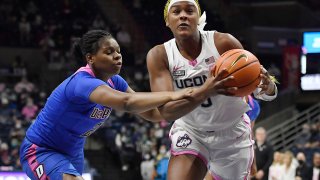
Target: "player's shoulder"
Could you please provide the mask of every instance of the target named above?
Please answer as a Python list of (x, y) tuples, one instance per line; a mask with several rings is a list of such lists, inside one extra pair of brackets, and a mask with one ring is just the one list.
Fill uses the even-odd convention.
[(234, 49), (241, 49), (243, 48), (240, 42), (232, 35), (228, 33), (216, 32), (215, 31), (214, 40), (215, 44), (219, 52), (219, 54), (221, 54), (229, 50)]
[(230, 44), (235, 43), (233, 42), (237, 39), (234, 36), (228, 33), (217, 32), (216, 30), (214, 37), (215, 42), (222, 44)]
[(167, 55), (164, 44), (159, 44), (161, 45), (157, 45), (150, 49), (147, 55), (147, 62), (148, 64), (152, 63), (153, 65), (153, 63), (157, 64), (162, 63), (167, 61)]
[(164, 44), (161, 44), (157, 45), (150, 49), (148, 53), (148, 56), (155, 57), (161, 56), (165, 55), (165, 48)]
[(117, 74), (111, 77), (112, 82), (113, 81), (125, 81), (125, 80), (121, 75)]

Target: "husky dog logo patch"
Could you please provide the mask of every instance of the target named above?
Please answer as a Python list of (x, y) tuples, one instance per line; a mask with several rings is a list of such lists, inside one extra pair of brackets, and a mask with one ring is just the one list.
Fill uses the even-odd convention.
[(181, 147), (185, 148), (192, 143), (192, 141), (190, 137), (186, 134), (182, 135), (184, 136), (179, 136), (176, 144), (177, 147)]

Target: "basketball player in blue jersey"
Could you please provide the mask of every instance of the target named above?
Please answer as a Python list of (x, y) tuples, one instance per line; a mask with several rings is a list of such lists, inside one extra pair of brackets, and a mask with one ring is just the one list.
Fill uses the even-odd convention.
[(100, 30), (93, 30), (86, 33), (74, 46), (74, 55), (78, 58), (85, 60), (87, 62), (87, 66), (81, 68), (76, 72), (61, 83), (52, 93), (33, 124), (28, 129), (20, 150), (20, 159), (23, 169), (32, 180), (81, 180), (84, 158), (84, 148), (85, 139), (104, 123), (110, 115), (112, 109), (120, 110), (139, 114), (141, 116), (152, 121), (160, 121), (162, 118), (156, 107), (160, 106), (167, 102), (191, 96), (193, 90), (189, 89), (178, 92), (136, 93), (131, 89), (123, 78), (117, 75), (120, 71), (122, 63), (122, 59), (119, 45), (113, 37), (107, 32)]
[[(210, 89), (203, 90), (214, 67), (215, 61), (225, 52), (231, 49), (243, 49), (239, 41), (231, 35), (214, 31), (204, 31), (205, 19), (205, 13), (201, 14), (200, 6), (197, 0), (168, 0), (164, 10), (164, 17), (166, 25), (173, 34), (174, 38), (160, 45), (155, 46), (148, 52), (147, 63), (152, 91), (175, 91), (191, 87), (200, 87), (192, 93), (197, 94), (196, 98), (179, 100), (166, 103), (158, 109), (165, 120), (175, 120), (169, 135), (171, 139), (171, 155), (168, 170), (168, 180), (203, 180), (208, 170), (213, 175), (215, 180), (241, 180), (250, 178), (250, 171), (253, 159), (253, 141), (251, 135), (250, 121), (246, 113), (249, 109), (248, 104), (240, 97), (232, 96), (233, 89), (224, 87), (224, 91), (217, 90), (224, 84), (218, 83)], [(254, 93), (256, 98), (268, 101), (273, 100), (277, 95), (277, 88), (266, 70), (261, 66), (261, 81)]]
[(251, 124), (251, 128), (253, 129), (255, 122), (258, 117), (260, 113), (260, 106), (258, 101), (254, 99), (250, 94), (248, 97), (247, 95), (247, 102), (249, 106), (252, 109), (246, 112), (246, 113), (250, 119)]

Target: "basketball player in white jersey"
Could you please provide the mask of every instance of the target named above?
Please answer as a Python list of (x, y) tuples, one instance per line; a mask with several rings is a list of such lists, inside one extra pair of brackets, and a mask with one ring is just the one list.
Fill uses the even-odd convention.
[[(174, 38), (163, 44), (155, 46), (147, 54), (147, 64), (150, 77), (150, 83), (152, 91), (174, 91), (188, 87), (197, 87), (194, 98), (167, 103), (159, 108), (163, 118), (169, 121), (175, 120), (170, 132), (171, 144), (171, 156), (168, 169), (168, 180), (203, 180), (208, 169), (213, 175), (215, 180), (232, 180), (249, 179), (251, 166), (253, 158), (253, 142), (251, 136), (250, 121), (245, 112), (249, 110), (247, 103), (241, 97), (227, 96), (232, 94), (232, 89), (227, 89), (219, 79), (209, 87), (209, 75), (214, 64), (221, 54), (230, 49), (243, 48), (239, 41), (229, 34), (212, 31), (203, 31), (205, 16), (200, 17), (201, 11), (197, 0), (168, 0), (164, 12), (165, 24), (172, 31)], [(255, 93), (256, 98), (269, 101), (274, 99), (277, 94), (277, 88), (265, 69), (261, 68), (261, 75), (262, 80)]]

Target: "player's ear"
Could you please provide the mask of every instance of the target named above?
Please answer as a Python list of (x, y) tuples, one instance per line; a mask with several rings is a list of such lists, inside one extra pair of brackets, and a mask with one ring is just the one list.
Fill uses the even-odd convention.
[(169, 27), (168, 17), (166, 17), (165, 22), (167, 27)]
[(92, 55), (88, 53), (86, 56), (86, 60), (88, 64), (93, 64), (93, 56)]

